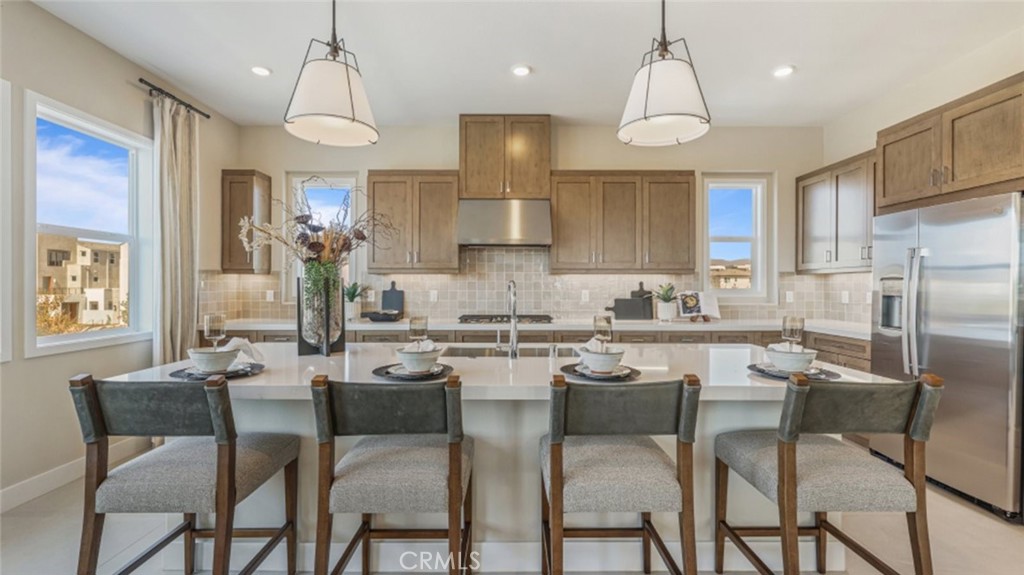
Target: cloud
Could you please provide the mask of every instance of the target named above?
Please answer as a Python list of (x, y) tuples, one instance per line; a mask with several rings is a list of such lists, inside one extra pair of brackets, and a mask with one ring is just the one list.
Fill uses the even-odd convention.
[(110, 153), (112, 146), (84, 135), (50, 135), (54, 130), (41, 130), (37, 137), (37, 152), (36, 156), (37, 220), (42, 223), (128, 234), (128, 196), (129, 184), (128, 151), (124, 150), (124, 155)]

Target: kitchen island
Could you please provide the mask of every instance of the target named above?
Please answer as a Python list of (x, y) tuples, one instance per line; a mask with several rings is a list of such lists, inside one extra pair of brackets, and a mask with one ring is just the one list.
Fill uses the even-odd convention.
[[(548, 427), (549, 381), (562, 365), (578, 361), (572, 357), (549, 357), (547, 346), (522, 345), (521, 350), (536, 349), (536, 357), (441, 357), (462, 379), (465, 432), (476, 440), (473, 474), (475, 485), (474, 544), (480, 554), (481, 572), (540, 572), (540, 475), (538, 443)], [(654, 345), (626, 345), (623, 363), (642, 371), (639, 381), (661, 381), (692, 373), (700, 377), (702, 389), (695, 450), (695, 508), (699, 569), (713, 569), (713, 440), (716, 434), (733, 429), (777, 427), (786, 383), (750, 374), (745, 366), (762, 361), (764, 348), (748, 345), (709, 344), (693, 345), (658, 344)], [(325, 374), (334, 380), (366, 382), (383, 381), (371, 374), (374, 368), (395, 362), (396, 344), (349, 344), (347, 352), (329, 357), (296, 355), (295, 343), (259, 344), (267, 369), (258, 375), (228, 382), (238, 431), (287, 432), (301, 435), (299, 502), (299, 569), (311, 569), (315, 524), (317, 454), (309, 386), (314, 375)], [(566, 571), (640, 571), (640, 541), (573, 540), (566, 543)], [(737, 524), (777, 525), (777, 507), (735, 475), (730, 483), (729, 518)], [(278, 476), (237, 507), (236, 525), (274, 524), (283, 518), (283, 479)], [(374, 571), (403, 571), (398, 559), (403, 551), (442, 551), (444, 542), (385, 542), (374, 545)], [(586, 524), (593, 526), (636, 525), (639, 518), (633, 514), (584, 514), (567, 516), (567, 525)], [(444, 526), (444, 515), (407, 516), (385, 515), (374, 521), (379, 525)], [(334, 522), (335, 538), (331, 557), (336, 557), (359, 523), (358, 515), (337, 515)], [(180, 362), (119, 376), (113, 379), (142, 381), (167, 380), (170, 373), (190, 364)], [(654, 514), (654, 521), (678, 558), (678, 524), (675, 514)], [(753, 546), (773, 567), (782, 567), (777, 539), (754, 541)], [(232, 564), (242, 565), (261, 544), (235, 540)], [(735, 548), (727, 543), (726, 570), (754, 570)], [(881, 382), (885, 379), (823, 363), (848, 379)], [(840, 570), (845, 566), (841, 545), (829, 546), (829, 569)], [(813, 565), (813, 546), (809, 540), (801, 545), (803, 565)], [(180, 569), (181, 553), (165, 553), (165, 568)], [(277, 550), (267, 564), (267, 569), (284, 568), (283, 551)], [(673, 437), (657, 438), (668, 453), (674, 454)], [(341, 437), (338, 446), (339, 458), (354, 440)], [(461, 344), (458, 352), (474, 347), (484, 353), (488, 346)], [(209, 548), (199, 551), (204, 566), (209, 560)], [(357, 557), (348, 570), (359, 570)]]

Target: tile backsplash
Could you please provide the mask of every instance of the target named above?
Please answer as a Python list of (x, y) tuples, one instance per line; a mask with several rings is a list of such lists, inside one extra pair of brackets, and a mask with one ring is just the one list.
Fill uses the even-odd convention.
[[(370, 285), (375, 293), (375, 302), (364, 304), (364, 310), (379, 306), (380, 292), (394, 282), (405, 292), (407, 313), (421, 313), (438, 318), (452, 318), (469, 313), (501, 313), (505, 311), (506, 283), (511, 279), (516, 280), (520, 313), (547, 313), (559, 318), (587, 318), (612, 303), (615, 297), (625, 297), (643, 281), (646, 289), (654, 289), (660, 284), (672, 282), (681, 290), (697, 289), (699, 282), (696, 275), (651, 275), (599, 274), (553, 275), (548, 273), (548, 250), (536, 248), (462, 249), (459, 274), (415, 274), (373, 275), (364, 273), (356, 281)], [(724, 319), (774, 319), (789, 315), (799, 315), (809, 319), (834, 319), (868, 324), (870, 320), (871, 275), (867, 273), (827, 275), (782, 274), (779, 278), (779, 304), (720, 305)], [(295, 305), (281, 303), (280, 281), (277, 275), (237, 275), (208, 271), (201, 273), (200, 313), (224, 312), (228, 318), (287, 319), (295, 317)], [(267, 291), (274, 291), (274, 301), (267, 302)], [(786, 303), (787, 292), (793, 292), (793, 303)]]

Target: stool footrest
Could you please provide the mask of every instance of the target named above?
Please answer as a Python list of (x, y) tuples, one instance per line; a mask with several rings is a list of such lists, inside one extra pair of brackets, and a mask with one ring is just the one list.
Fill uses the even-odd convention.
[(117, 571), (115, 575), (127, 575), (133, 572), (154, 556), (175, 539), (189, 530), (191, 524), (187, 521), (181, 523), (154, 543), (124, 567)]
[(273, 536), (257, 553), (239, 573), (239, 575), (252, 575), (290, 530), (294, 530), (295, 526), (292, 521), (287, 522), (275, 532)]

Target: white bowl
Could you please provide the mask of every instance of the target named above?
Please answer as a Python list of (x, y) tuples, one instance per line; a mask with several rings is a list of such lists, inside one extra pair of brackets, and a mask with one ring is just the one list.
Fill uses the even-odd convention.
[(809, 367), (816, 357), (817, 351), (797, 347), (790, 351), (787, 344), (772, 344), (766, 349), (765, 354), (769, 361), (777, 368), (784, 371), (793, 372), (803, 372)]
[(436, 364), (438, 359), (444, 350), (443, 348), (439, 348), (429, 351), (405, 351), (401, 349), (396, 350), (396, 354), (403, 365), (410, 373), (427, 373)]
[(602, 374), (612, 373), (615, 368), (620, 364), (625, 350), (618, 348), (606, 347), (605, 352), (595, 352), (581, 347), (576, 350), (580, 356), (582, 363), (588, 367), (593, 373)]
[(240, 349), (222, 350), (215, 350), (211, 347), (189, 349), (188, 353), (193, 362), (198, 370), (207, 373), (218, 373), (227, 371), (237, 357)]

